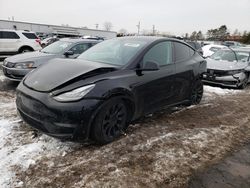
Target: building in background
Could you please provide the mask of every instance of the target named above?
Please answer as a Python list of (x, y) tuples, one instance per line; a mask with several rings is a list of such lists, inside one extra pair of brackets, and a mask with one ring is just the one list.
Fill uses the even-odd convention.
[(105, 39), (108, 39), (116, 37), (117, 33), (112, 31), (98, 30), (94, 29), (82, 28), (66, 26), (53, 25), (43, 24), (24, 22), (18, 21), (0, 20), (0, 29), (6, 29), (23, 30), (27, 30), (35, 32), (37, 35), (41, 37), (46, 36), (51, 36), (56, 35), (60, 37), (67, 37), (88, 36), (96, 36), (101, 37)]

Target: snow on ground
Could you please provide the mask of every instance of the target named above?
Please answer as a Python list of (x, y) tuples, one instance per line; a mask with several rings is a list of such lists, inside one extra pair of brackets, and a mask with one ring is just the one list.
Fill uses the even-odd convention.
[[(22, 121), (14, 114), (16, 113), (14, 99), (7, 100), (2, 98), (3, 96), (0, 95), (0, 113), (1, 111), (0, 120), (0, 178), (0, 186), (1, 188), (14, 186), (15, 187), (22, 185), (22, 183), (12, 179), (15, 177), (14, 168), (17, 167), (23, 170), (27, 169), (31, 164), (35, 164), (37, 160), (44, 156), (48, 157), (52, 155), (54, 156), (59, 155), (65, 155), (69, 151), (76, 145), (68, 142), (64, 143), (53, 138), (43, 135), (37, 138), (33, 138), (33, 130), (25, 130), (22, 126)], [(13, 180), (15, 182), (13, 185)]]
[(2, 83), (5, 79), (6, 78), (2, 75), (0, 75), (0, 81), (2, 81)]
[(237, 94), (237, 93), (241, 92), (241, 90), (231, 89), (226, 89), (218, 87), (206, 86), (204, 86), (204, 93), (207, 94), (207, 93), (211, 94), (224, 95)]
[[(79, 144), (68, 142), (62, 142), (56, 139), (44, 135), (33, 138), (33, 130), (29, 129), (27, 125), (22, 123), (20, 119), (16, 114), (14, 97), (6, 96), (0, 92), (0, 162), (0, 187), (20, 187), (24, 184), (15, 178), (15, 169), (18, 168), (19, 170), (24, 171), (31, 165), (33, 165), (43, 157), (47, 157), (47, 158), (59, 156), (64, 156), (75, 148), (79, 147)], [(217, 95), (226, 95), (235, 94), (242, 91), (218, 88), (214, 87), (206, 86), (204, 88), (204, 95), (206, 99), (210, 99)], [(163, 142), (177, 136), (182, 135), (169, 133), (158, 137), (153, 137), (146, 142), (145, 144), (135, 145), (133, 149), (136, 150), (144, 148), (148, 149), (155, 145), (155, 143)], [(202, 148), (207, 141), (206, 139), (208, 134), (216, 134), (217, 131), (223, 131), (219, 128), (214, 130), (215, 133), (210, 133), (206, 130), (198, 131), (196, 135), (192, 135), (189, 139), (185, 139), (186, 142), (193, 142), (199, 144)], [(176, 155), (172, 151), (168, 151), (168, 153), (163, 153), (159, 151), (158, 156), (167, 155)], [(159, 166), (162, 161), (156, 164), (156, 167), (160, 168)], [(4, 77), (0, 75), (0, 81), (4, 79)], [(202, 140), (199, 143), (198, 140)]]

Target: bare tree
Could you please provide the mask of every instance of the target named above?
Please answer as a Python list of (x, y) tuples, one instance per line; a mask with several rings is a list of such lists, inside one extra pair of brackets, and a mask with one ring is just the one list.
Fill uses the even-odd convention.
[(127, 30), (123, 28), (119, 30), (119, 33), (126, 34), (127, 34)]
[(111, 22), (105, 22), (103, 26), (104, 26), (104, 30), (109, 31), (111, 30), (113, 26)]

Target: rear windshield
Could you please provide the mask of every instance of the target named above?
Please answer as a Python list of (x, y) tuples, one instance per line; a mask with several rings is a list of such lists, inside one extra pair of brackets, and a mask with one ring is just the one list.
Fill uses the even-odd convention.
[(38, 37), (33, 33), (22, 33), (26, 38), (31, 39), (38, 39)]

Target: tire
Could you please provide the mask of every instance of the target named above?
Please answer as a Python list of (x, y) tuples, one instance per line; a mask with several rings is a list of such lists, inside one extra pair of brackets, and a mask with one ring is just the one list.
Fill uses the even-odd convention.
[(93, 122), (91, 130), (91, 134), (90, 136), (92, 140), (101, 145), (109, 143), (120, 137), (127, 127), (128, 121), (128, 111), (127, 107), (125, 103), (122, 99), (118, 98), (112, 98), (105, 102), (97, 114)]
[(246, 74), (246, 78), (244, 79), (242, 83), (238, 88), (241, 89), (245, 89), (247, 86), (249, 78), (249, 76), (250, 75)]
[(191, 92), (190, 101), (190, 105), (195, 105), (199, 104), (203, 96), (203, 82), (199, 79), (200, 80), (196, 80), (194, 84)]
[(30, 48), (26, 47), (22, 48), (18, 51), (21, 53), (24, 53), (34, 51)]

